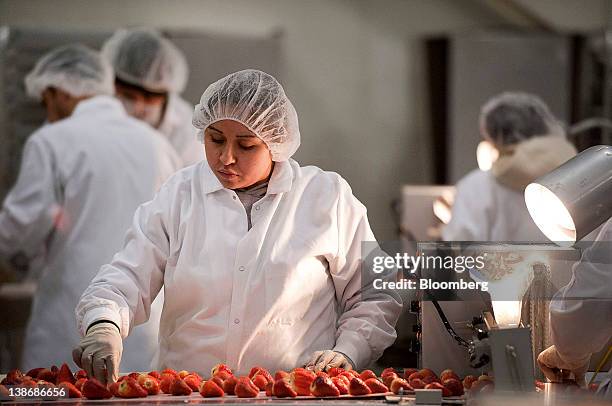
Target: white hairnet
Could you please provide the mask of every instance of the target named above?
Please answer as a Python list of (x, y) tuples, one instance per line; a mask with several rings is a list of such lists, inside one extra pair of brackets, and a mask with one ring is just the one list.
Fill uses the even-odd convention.
[(30, 73), (25, 78), (26, 93), (31, 97), (40, 100), (45, 89), (49, 87), (54, 87), (62, 90), (75, 97), (89, 96), (105, 94), (110, 95), (114, 94), (114, 79), (112, 67), (99, 53), (79, 44), (73, 44), (54, 49), (43, 56), (37, 63)]
[(207, 127), (215, 122), (225, 119), (230, 119), (241, 123), (256, 135), (263, 140), (269, 149), (274, 161), (285, 161), (293, 155), (300, 145), (300, 135), (297, 114), (279, 82), (269, 74), (256, 70), (249, 69), (233, 73), (213, 83), (206, 89), (194, 111), (192, 124), (199, 129), (198, 135), (202, 141), (204, 131)]
[(492, 98), (482, 107), (480, 115), (480, 126), (484, 138), (488, 139), (498, 146), (514, 144), (533, 137), (554, 134), (565, 135), (562, 125), (551, 112), (546, 104), (536, 95), (518, 92), (506, 92)]
[(187, 63), (183, 54), (177, 47), (154, 30), (149, 29), (117, 30), (105, 43), (102, 48), (102, 53), (111, 63), (115, 71), (115, 75), (121, 80), (130, 84), (138, 86), (153, 92), (164, 92), (179, 93), (184, 90), (188, 77), (188, 70)]

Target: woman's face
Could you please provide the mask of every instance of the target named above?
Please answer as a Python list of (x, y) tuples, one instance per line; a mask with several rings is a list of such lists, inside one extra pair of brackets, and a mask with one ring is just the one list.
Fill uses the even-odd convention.
[(204, 134), (206, 158), (215, 175), (224, 187), (230, 189), (245, 188), (264, 181), (269, 177), (273, 167), (273, 163), (269, 149), (263, 141), (242, 124), (233, 120), (220, 120), (207, 127)]

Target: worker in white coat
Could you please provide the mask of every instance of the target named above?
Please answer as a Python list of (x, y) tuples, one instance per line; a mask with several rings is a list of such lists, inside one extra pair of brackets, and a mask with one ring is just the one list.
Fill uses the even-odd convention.
[[(581, 259), (574, 267), (571, 282), (556, 293), (550, 307), (550, 320), (553, 345), (538, 355), (538, 363), (547, 378), (553, 382), (558, 382), (567, 377), (561, 371), (572, 373), (577, 383), (581, 386), (585, 386), (585, 377), (592, 354), (602, 350), (612, 337), (612, 219), (608, 221), (601, 229), (595, 241), (584, 251)], [(612, 400), (612, 370), (603, 376), (598, 392), (606, 398)]]
[[(180, 161), (167, 141), (150, 127), (126, 114), (120, 102), (113, 95), (113, 75), (111, 66), (96, 52), (80, 45), (71, 45), (53, 50), (40, 59), (25, 81), (28, 94), (44, 102), (48, 123), (31, 135), (25, 144), (20, 172), (16, 183), (5, 198), (0, 215), (0, 256), (7, 259), (19, 257), (31, 260), (42, 252), (42, 270), (32, 270), (39, 278), (25, 337), (22, 367), (26, 369), (59, 365), (69, 359), (72, 349), (79, 341), (73, 310), (83, 292), (101, 265), (111, 260), (113, 254), (121, 247), (134, 212), (139, 204), (151, 199), (162, 182), (175, 171)], [(157, 324), (147, 329), (140, 327), (126, 344), (134, 353), (124, 362), (128, 369), (146, 368), (154, 356), (157, 346)]]
[(499, 157), (488, 171), (475, 169), (458, 182), (456, 195), (452, 210), (452, 219), (442, 232), (444, 241), (506, 241), (543, 242), (547, 240), (532, 220), (526, 207), (524, 199), (524, 189), (529, 183), (560, 165), (575, 155), (576, 151), (573, 145), (567, 141), (563, 127), (540, 98), (531, 94), (515, 92), (507, 92), (494, 97), (482, 107), (480, 115), (480, 131), (483, 138), (492, 144), (499, 153)]
[[(362, 368), (377, 358), (396, 338), (394, 326), (402, 306), (398, 294), (384, 290), (372, 291), (362, 279), (362, 241), (376, 241), (367, 220), (366, 209), (355, 197), (343, 177), (312, 166), (302, 167), (291, 158), (301, 142), (297, 114), (281, 86), (271, 75), (255, 70), (244, 70), (229, 75), (208, 86), (195, 110), (193, 121), (205, 145), (206, 161), (182, 170), (170, 179), (152, 201), (138, 208), (125, 245), (110, 264), (103, 267), (83, 295), (76, 311), (79, 328), (84, 337), (72, 356), (101, 379), (112, 379), (122, 352), (121, 340), (129, 335), (133, 327), (147, 320), (150, 301), (161, 288), (166, 294), (160, 329), (160, 367), (193, 370), (206, 374), (218, 362), (228, 363), (239, 374), (247, 374), (253, 365), (286, 370), (305, 365), (321, 370), (333, 367)], [(102, 335), (90, 329), (95, 322), (107, 326)]]
[(122, 29), (115, 32), (113, 36), (103, 45), (102, 52), (112, 64), (116, 75), (115, 81), (116, 95), (122, 102), (130, 115), (146, 122), (166, 136), (181, 158), (184, 166), (191, 165), (205, 158), (203, 151), (195, 136), (196, 130), (192, 124), (193, 105), (181, 98), (180, 93), (184, 90), (188, 77), (188, 67), (184, 56), (180, 50), (157, 32), (149, 29), (138, 29), (128, 30)]

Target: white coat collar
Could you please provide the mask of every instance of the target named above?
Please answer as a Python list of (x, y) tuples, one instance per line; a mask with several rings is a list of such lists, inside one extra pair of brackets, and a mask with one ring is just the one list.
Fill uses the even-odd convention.
[(119, 100), (114, 97), (110, 96), (102, 95), (94, 96), (83, 100), (78, 103), (73, 111), (72, 116), (76, 116), (82, 114), (87, 114), (91, 113), (95, 114), (100, 112), (100, 110), (110, 110), (121, 113), (126, 114), (122, 104)]
[[(289, 159), (288, 161), (276, 162), (273, 172), (268, 185), (267, 194), (276, 194), (289, 191), (291, 188), (293, 177), (293, 172), (290, 161)], [(212, 193), (225, 188), (214, 174), (208, 163), (204, 160), (202, 163), (204, 173), (203, 175), (204, 181), (203, 190), (205, 194)]]

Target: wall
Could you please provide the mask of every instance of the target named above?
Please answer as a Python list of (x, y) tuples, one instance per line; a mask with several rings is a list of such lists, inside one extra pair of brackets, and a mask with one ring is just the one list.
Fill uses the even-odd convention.
[(474, 1), (413, 0), (301, 0), (188, 0), (176, 1), (162, 0), (50, 1), (2, 0), (0, 4), (0, 24), (48, 28), (100, 30), (123, 26), (146, 25), (161, 27), (176, 27), (249, 34), (268, 33), (279, 29), (284, 32), (285, 86), (298, 111), (302, 135), (302, 145), (296, 157), (303, 164), (312, 164), (338, 172), (349, 181), (355, 193), (368, 208), (372, 226), (378, 238), (393, 238), (396, 227), (391, 216), (390, 203), (399, 193), (399, 186), (404, 183), (428, 183), (431, 179), (429, 156), (426, 99), (421, 42), (422, 36), (498, 26), (502, 22), (496, 14)]

